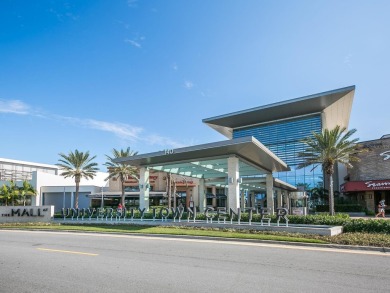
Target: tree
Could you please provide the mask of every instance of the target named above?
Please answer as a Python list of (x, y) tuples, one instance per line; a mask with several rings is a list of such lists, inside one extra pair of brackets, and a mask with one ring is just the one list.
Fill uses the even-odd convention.
[(11, 190), (9, 186), (5, 184), (4, 183), (1, 187), (0, 192), (0, 198), (4, 200), (5, 204), (5, 206), (8, 206), (8, 203), (11, 199), (12, 198), (12, 194)]
[(79, 193), (79, 186), (81, 178), (89, 179), (93, 179), (96, 174), (98, 170), (96, 162), (92, 162), (97, 156), (90, 157), (89, 152), (80, 152), (76, 149), (73, 153), (72, 151), (67, 155), (60, 153), (59, 155), (61, 158), (56, 165), (62, 169), (62, 173), (60, 175), (64, 176), (65, 179), (69, 177), (74, 178), (76, 186), (76, 191), (75, 208), (78, 209)]
[(331, 215), (334, 215), (334, 202), (333, 179), (334, 168), (337, 163), (340, 163), (350, 168), (353, 166), (349, 162), (355, 161), (359, 161), (357, 154), (364, 150), (357, 148), (357, 144), (358, 138), (350, 140), (348, 139), (356, 132), (356, 128), (346, 132), (346, 128), (341, 128), (338, 126), (331, 130), (325, 129), (320, 133), (313, 132), (313, 136), (302, 140), (308, 147), (302, 152), (297, 154), (306, 160), (297, 167), (301, 168), (313, 165), (313, 169), (320, 165), (321, 165), (324, 172), (328, 179), (329, 187), (329, 210)]
[(12, 202), (13, 207), (15, 204), (15, 200), (19, 195), (19, 190), (14, 181), (12, 179), (10, 182), (9, 180), (9, 185), (3, 184), (0, 191), (0, 197), (5, 200), (5, 205), (7, 206), (9, 202)]
[(30, 183), (26, 180), (25, 181), (24, 179), (23, 184), (19, 189), (20, 197), (21, 195), (23, 202), (24, 207), (26, 203), (26, 196), (32, 196), (37, 194), (37, 192)]
[(124, 163), (119, 163), (114, 161), (115, 159), (129, 157), (138, 154), (138, 152), (132, 151), (130, 150), (130, 146), (125, 150), (122, 149), (118, 150), (114, 148), (112, 152), (113, 157), (106, 155), (107, 161), (104, 165), (108, 167), (109, 176), (105, 179), (107, 180), (112, 178), (116, 178), (120, 180), (121, 184), (121, 204), (125, 207), (125, 188), (124, 184), (127, 179), (131, 177), (138, 179), (137, 175), (138, 173), (136, 168), (128, 164)]

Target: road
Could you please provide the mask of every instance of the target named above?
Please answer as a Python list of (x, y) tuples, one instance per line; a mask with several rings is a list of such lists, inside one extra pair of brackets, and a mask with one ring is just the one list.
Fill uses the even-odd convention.
[(14, 231), (0, 230), (0, 292), (198, 292), (380, 292), (389, 291), (390, 277), (390, 253), (367, 251), (356, 251), (258, 243), (248, 243), (236, 241), (222, 241), (128, 235), (115, 235), (84, 233), (25, 231)]

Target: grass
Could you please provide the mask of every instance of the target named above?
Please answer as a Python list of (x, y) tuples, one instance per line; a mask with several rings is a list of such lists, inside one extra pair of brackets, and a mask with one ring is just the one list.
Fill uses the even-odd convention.
[(162, 235), (174, 235), (201, 236), (237, 239), (249, 239), (274, 241), (307, 243), (328, 244), (353, 245), (383, 247), (390, 247), (390, 235), (383, 233), (345, 233), (335, 236), (326, 236), (292, 233), (267, 231), (243, 230), (228, 228), (208, 228), (200, 227), (158, 226), (125, 225), (119, 224), (114, 225), (100, 224), (85, 224), (81, 225), (73, 224), (47, 223), (35, 223), (23, 224), (0, 224), (0, 229), (17, 229), (40, 230), (71, 231), (105, 233), (143, 234)]
[(53, 223), (45, 224), (32, 224), (4, 224), (0, 225), (0, 229), (18, 229), (41, 230), (72, 231), (88, 232), (111, 233), (140, 234), (179, 235), (213, 237), (239, 239), (253, 239), (262, 240), (285, 241), (309, 243), (328, 243), (322, 240), (308, 237), (303, 237), (300, 234), (268, 232), (258, 233), (258, 231), (229, 229), (209, 228), (166, 226), (149, 226), (127, 225), (122, 225), (118, 224), (114, 225), (98, 224), (92, 224), (74, 225)]

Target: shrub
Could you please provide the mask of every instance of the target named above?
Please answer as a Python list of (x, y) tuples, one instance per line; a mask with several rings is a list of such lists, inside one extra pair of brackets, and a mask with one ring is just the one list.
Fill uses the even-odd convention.
[[(356, 204), (336, 204), (335, 207), (335, 212), (364, 212), (364, 208), (360, 205)], [(329, 211), (329, 205), (317, 205), (316, 208), (316, 212), (325, 212)]]

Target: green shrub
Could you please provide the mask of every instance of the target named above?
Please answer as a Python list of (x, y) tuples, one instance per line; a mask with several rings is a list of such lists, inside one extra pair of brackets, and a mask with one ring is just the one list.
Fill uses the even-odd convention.
[[(336, 204), (335, 207), (335, 212), (342, 212), (340, 213), (347, 212), (364, 212), (364, 208), (360, 205), (356, 204)], [(329, 210), (329, 205), (317, 205), (316, 208), (316, 212), (328, 212)]]

